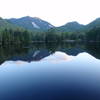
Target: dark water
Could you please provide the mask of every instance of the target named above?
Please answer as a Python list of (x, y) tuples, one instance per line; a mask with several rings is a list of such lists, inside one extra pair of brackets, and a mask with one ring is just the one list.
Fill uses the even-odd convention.
[[(98, 59), (100, 59), (100, 45), (98, 44), (93, 43), (85, 44), (79, 43), (81, 44), (77, 43), (68, 43), (58, 44), (54, 43), (48, 44), (44, 44), (40, 43), (42, 44), (35, 44), (26, 46), (18, 45), (17, 45), (1, 46), (0, 49), (0, 54), (1, 60), (0, 58), (0, 63), (1, 65), (4, 61), (11, 60), (21, 60), (30, 62), (35, 60), (36, 61), (37, 61), (57, 51), (61, 51), (67, 53), (68, 55), (72, 55), (76, 56), (78, 54), (82, 52), (86, 52)], [(33, 58), (34, 53), (38, 52), (37, 51), (39, 51), (38, 54), (39, 55), (37, 55), (34, 57)]]
[(100, 100), (100, 50), (100, 46), (92, 43), (93, 44), (80, 44), (75, 43), (67, 44), (68, 43), (62, 44), (58, 44), (52, 43), (54, 44), (36, 44), (28, 46), (17, 46), (1, 47), (0, 50), (0, 63), (1, 61), (0, 70), (0, 100)]

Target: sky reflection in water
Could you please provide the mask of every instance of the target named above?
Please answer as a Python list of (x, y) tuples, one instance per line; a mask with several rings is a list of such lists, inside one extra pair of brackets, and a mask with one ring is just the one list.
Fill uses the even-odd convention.
[(44, 58), (37, 62), (33, 61), (29, 63), (24, 61), (5, 61), (0, 67), (0, 100), (68, 100), (100, 100), (100, 60), (97, 59), (89, 54), (85, 52), (81, 53), (76, 56), (72, 56), (68, 55), (63, 52), (55, 52), (55, 53)]

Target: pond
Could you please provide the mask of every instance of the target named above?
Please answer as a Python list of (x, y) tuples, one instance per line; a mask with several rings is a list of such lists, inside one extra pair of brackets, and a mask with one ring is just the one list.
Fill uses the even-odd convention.
[(0, 70), (0, 100), (100, 100), (100, 50), (100, 46), (92, 43), (93, 44), (88, 44), (70, 43), (72, 44), (67, 43), (59, 44), (54, 43), (52, 44), (35, 44), (28, 46), (17, 46), (1, 47), (0, 50), (0, 57), (1, 55), (0, 63), (1, 61)]

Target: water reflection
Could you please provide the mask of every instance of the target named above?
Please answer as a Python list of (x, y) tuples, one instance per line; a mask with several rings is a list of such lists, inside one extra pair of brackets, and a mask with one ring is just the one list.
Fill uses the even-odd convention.
[[(72, 56), (60, 51), (58, 53), (58, 51), (53, 54), (47, 56), (43, 58), (39, 61), (38, 62), (34, 61), (32, 61), (29, 63), (25, 61), (7, 61), (3, 63), (0, 67), (0, 100), (100, 100), (100, 60), (97, 59), (88, 53), (84, 52), (79, 54), (75, 56)], [(53, 58), (53, 62), (52, 60)]]
[(22, 44), (20, 47), (20, 45), (12, 46), (11, 45), (6, 47), (7, 46), (3, 47), (0, 47), (0, 63), (1, 65), (4, 61), (8, 60), (12, 60), (15, 61), (20, 60), (29, 62), (34, 61), (38, 61), (45, 57), (51, 55), (49, 54), (53, 54), (56, 51), (61, 51), (66, 53), (66, 54), (75, 56), (79, 54), (79, 53), (86, 52), (87, 52), (97, 58), (100, 59), (100, 46), (92, 43), (92, 46), (91, 44), (87, 44), (71, 43), (65, 43), (59, 44), (54, 43), (50, 44), (35, 44), (29, 45), (25, 47), (25, 45), (23, 48)]
[(46, 57), (41, 60), (44, 61), (49, 61), (56, 62), (65, 61), (69, 61), (73, 59), (75, 57), (70, 55), (69, 55), (63, 52), (57, 51), (55, 53), (51, 54), (51, 55)]

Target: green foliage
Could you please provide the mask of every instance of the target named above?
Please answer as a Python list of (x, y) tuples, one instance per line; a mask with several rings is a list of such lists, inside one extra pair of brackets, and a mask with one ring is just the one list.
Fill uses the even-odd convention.
[(25, 43), (29, 43), (31, 40), (31, 33), (25, 30), (15, 29), (17, 30), (11, 29), (5, 29), (1, 31), (0, 34), (0, 43), (4, 45), (7, 44), (12, 44)]
[[(14, 25), (9, 23), (8, 21), (1, 18), (0, 19), (0, 43), (1, 45), (16, 44), (27, 44), (35, 42), (56, 42), (77, 41), (100, 41), (100, 31), (99, 22), (94, 22), (89, 25), (95, 25), (93, 24), (97, 25), (98, 24), (98, 27), (95, 27), (90, 30), (90, 27), (88, 31), (88, 32), (83, 30), (79, 31), (75, 31), (81, 28), (81, 30), (83, 26), (78, 24), (79, 23), (73, 22), (75, 23), (70, 23), (66, 25), (63, 27), (64, 31), (60, 28), (52, 28), (47, 31), (30, 31), (20, 27)], [(66, 30), (67, 30), (70, 29), (69, 31), (65, 31)], [(61, 29), (61, 31), (59, 30), (60, 29)]]
[(100, 40), (100, 28), (93, 28), (93, 29), (86, 33), (87, 42), (88, 41), (94, 41), (99, 42)]

